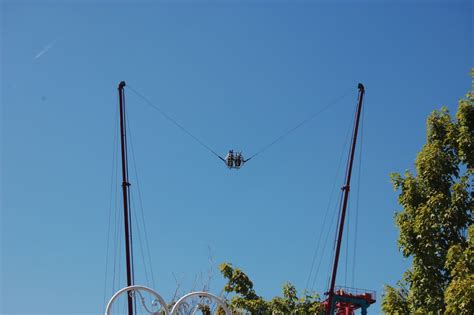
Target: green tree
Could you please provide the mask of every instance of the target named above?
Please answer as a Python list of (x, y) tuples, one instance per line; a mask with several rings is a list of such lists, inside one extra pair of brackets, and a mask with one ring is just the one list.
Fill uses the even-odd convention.
[(459, 101), (456, 119), (452, 119), (447, 108), (435, 111), (428, 117), (426, 142), (416, 159), (415, 165), (416, 175), (408, 171), (403, 175), (396, 173), (391, 175), (395, 190), (400, 192), (398, 200), (403, 209), (395, 215), (396, 224), (399, 229), (398, 244), (403, 256), (412, 258), (412, 266), (405, 273), (397, 288), (386, 286), (381, 308), (387, 314), (441, 314), (445, 312), (451, 314), (472, 314), (473, 295), (472, 241), (468, 242), (467, 232), (469, 227), (473, 222), (473, 203), (472, 180), (474, 173), (474, 68), (472, 69), (473, 90), (464, 98)]
[(447, 270), (449, 270), (452, 280), (445, 291), (446, 313), (451, 315), (460, 314), (472, 314), (474, 310), (474, 224), (469, 229), (467, 243), (465, 247), (462, 245), (456, 245), (450, 248), (448, 252), (446, 266)]
[[(247, 312), (253, 315), (290, 314), (324, 314), (324, 310), (322, 306), (318, 295), (314, 293), (309, 294), (305, 292), (302, 297), (298, 297), (296, 287), (290, 283), (285, 283), (283, 287), (283, 297), (274, 297), (272, 300), (268, 301), (257, 295), (253, 287), (253, 283), (250, 279), (242, 270), (235, 268), (230, 263), (223, 263), (220, 267), (221, 274), (228, 280), (223, 290), (232, 296), (228, 303), (233, 312), (237, 314), (242, 311)], [(218, 310), (219, 315), (224, 314), (222, 310)]]

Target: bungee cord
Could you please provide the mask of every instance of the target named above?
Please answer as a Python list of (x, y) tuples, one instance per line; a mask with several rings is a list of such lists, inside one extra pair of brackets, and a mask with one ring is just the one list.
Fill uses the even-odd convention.
[(289, 135), (314, 119), (349, 95), (352, 89), (349, 89), (339, 97), (330, 102), (318, 111), (300, 122), (270, 142), (248, 158), (246, 160), (242, 155), (240, 151), (234, 154), (233, 150), (230, 150), (226, 157), (221, 156), (213, 149), (176, 120), (155, 104), (148, 98), (128, 84), (127, 88), (131, 90), (134, 94), (141, 98), (147, 105), (161, 114), (165, 118), (180, 129), (194, 140), (200, 145), (227, 165), (229, 169), (239, 169), (241, 166), (255, 157), (266, 151), (277, 143), (281, 141)]
[(128, 90), (129, 89), (146, 102), (146, 104), (152, 108), (157, 111), (164, 117), (192, 138), (199, 144), (210, 152), (217, 157), (223, 161), (225, 161), (223, 157), (222, 157), (217, 153), (209, 146), (205, 144), (205, 143), (192, 133), (184, 127), (173, 118), (170, 116), (159, 107), (153, 103), (146, 97), (142, 94), (129, 85), (127, 85)]
[(348, 96), (352, 89), (349, 89), (342, 95), (331, 102), (329, 103), (317, 112), (313, 114), (299, 123), (282, 134), (274, 140), (268, 144), (251, 156), (245, 161), (247, 161), (251, 159), (264, 152), (274, 145), (282, 140), (287, 136), (314, 119), (321, 114), (334, 105), (341, 101), (347, 96)]

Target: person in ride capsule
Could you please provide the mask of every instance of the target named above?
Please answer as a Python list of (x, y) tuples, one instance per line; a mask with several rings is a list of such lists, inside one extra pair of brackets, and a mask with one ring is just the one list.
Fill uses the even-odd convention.
[(229, 150), (229, 152), (225, 159), (226, 161), (227, 166), (230, 168), (232, 168), (234, 165), (234, 157), (233, 150)]
[(235, 166), (236, 168), (240, 168), (241, 164), (242, 166), (243, 158), (241, 152), (240, 152), (236, 154), (235, 161)]

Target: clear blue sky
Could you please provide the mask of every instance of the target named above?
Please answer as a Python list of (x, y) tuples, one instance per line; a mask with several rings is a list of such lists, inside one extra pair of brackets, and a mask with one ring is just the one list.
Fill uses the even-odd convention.
[[(251, 154), (349, 89), (351, 95), (237, 171), (230, 171), (198, 144), (127, 90), (127, 107), (157, 291), (169, 300), (176, 287), (173, 273), (182, 280), (181, 294), (192, 289), (195, 276), (208, 271), (208, 246), (212, 251), (215, 264), (228, 261), (245, 270), (253, 280), (258, 294), (268, 298), (278, 294), (284, 281), (291, 281), (300, 289), (304, 289), (333, 184), (342, 185), (342, 176), (336, 170), (355, 104), (358, 82), (365, 83), (366, 93), (355, 286), (376, 290), (380, 296), (384, 284), (394, 284), (409, 264), (398, 251), (393, 216), (399, 207), (388, 176), (391, 172), (411, 169), (425, 138), (425, 119), (429, 113), (445, 104), (454, 113), (458, 100), (471, 88), (469, 73), (473, 63), (473, 1), (427, 1), (336, 3), (265, 1), (146, 2), (116, 1), (3, 1), (1, 7), (1, 75), (2, 103), (1, 188), (1, 249), (0, 312), (7, 314), (99, 314), (104, 308), (104, 284), (107, 298), (112, 294), (112, 246), (110, 242), (108, 275), (105, 279), (107, 230), (117, 98), (117, 84), (124, 79), (222, 155), (231, 147)], [(329, 244), (323, 256), (315, 290), (323, 294), (329, 271)], [(351, 263), (346, 277), (344, 254), (337, 283), (351, 285)], [(136, 280), (147, 284), (136, 242)], [(218, 294), (224, 282), (216, 271), (210, 289)], [(351, 206), (350, 243), (353, 239), (355, 208)], [(370, 309), (371, 314), (380, 314), (379, 302)], [(132, 190), (137, 187), (132, 165)]]

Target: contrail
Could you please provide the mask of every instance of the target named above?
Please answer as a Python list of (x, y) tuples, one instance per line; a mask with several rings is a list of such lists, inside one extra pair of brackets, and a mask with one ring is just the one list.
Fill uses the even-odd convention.
[(34, 58), (35, 59), (37, 59), (43, 55), (47, 52), (56, 44), (57, 40), (55, 40), (49, 44), (42, 49)]

